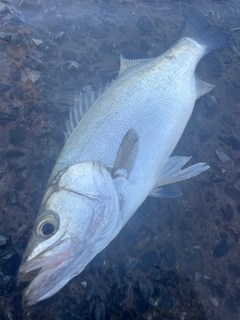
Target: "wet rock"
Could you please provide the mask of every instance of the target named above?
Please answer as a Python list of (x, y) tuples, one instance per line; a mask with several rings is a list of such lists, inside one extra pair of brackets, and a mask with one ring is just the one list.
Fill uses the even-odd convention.
[(8, 237), (4, 236), (5, 235), (0, 235), (0, 247), (2, 247), (6, 245), (8, 241)]
[(145, 301), (149, 301), (147, 300), (152, 296), (154, 291), (153, 292), (153, 287), (150, 283), (146, 282), (143, 278), (139, 278), (141, 279), (138, 279), (138, 289), (142, 297)]
[(6, 192), (4, 196), (7, 204), (10, 205), (16, 205), (18, 202), (18, 197), (16, 192), (14, 191), (10, 192)]
[(227, 269), (230, 275), (234, 277), (239, 278), (240, 276), (240, 266), (236, 264), (230, 264)]
[(74, 51), (66, 49), (64, 51), (63, 49), (62, 55), (63, 59), (68, 60), (73, 60), (73, 61), (77, 60), (77, 55)]
[(21, 73), (20, 69), (19, 69), (16, 67), (15, 67), (11, 69), (10, 74), (12, 80), (16, 82), (19, 82), (21, 79)]
[(79, 315), (72, 310), (68, 308), (62, 308), (56, 312), (55, 317), (54, 319), (57, 320), (83, 320), (83, 317)]
[(0, 295), (3, 296), (4, 296), (12, 292), (14, 285), (14, 281), (13, 277), (12, 277), (8, 275), (6, 275), (0, 274)]
[(165, 310), (169, 310), (173, 309), (176, 303), (176, 298), (174, 294), (170, 292), (166, 292), (162, 297), (160, 301), (159, 306), (160, 308)]
[(232, 183), (228, 184), (225, 188), (225, 192), (227, 196), (234, 200), (238, 202), (240, 201), (240, 185), (237, 183)]
[(229, 297), (225, 300), (225, 306), (232, 312), (237, 314), (238, 313), (239, 313), (237, 308), (236, 305), (234, 297), (231, 296)]
[(25, 153), (21, 151), (17, 150), (10, 150), (6, 152), (5, 152), (2, 157), (3, 160), (8, 160), (10, 159), (24, 157), (25, 155)]
[(180, 280), (178, 276), (177, 275), (173, 276), (169, 275), (169, 276), (167, 275), (165, 276), (161, 279), (161, 283), (166, 287), (170, 287), (175, 288), (179, 285)]
[(139, 17), (137, 21), (137, 25), (136, 23), (137, 28), (144, 32), (149, 32), (153, 30), (153, 24), (152, 22), (147, 16), (143, 15)]
[(143, 257), (141, 262), (138, 264), (138, 268), (142, 271), (145, 272), (149, 272), (151, 268), (154, 264), (157, 258), (157, 256), (156, 252), (152, 251), (148, 251)]
[(48, 77), (45, 77), (44, 75), (43, 80), (44, 83), (49, 85), (53, 87), (57, 87), (58, 85), (58, 81), (55, 80)]
[(31, 116), (30, 115), (35, 108), (37, 107), (37, 103), (34, 101), (30, 101), (24, 105), (24, 108), (23, 113), (25, 117)]
[(0, 85), (0, 92), (4, 93), (5, 92), (9, 91), (11, 88), (9, 85), (1, 84)]
[(11, 34), (0, 31), (0, 40), (1, 40), (8, 43), (12, 40), (12, 35)]
[(24, 188), (24, 183), (21, 181), (17, 181), (15, 185), (15, 189), (19, 191), (19, 190), (23, 190)]
[(42, 69), (43, 65), (42, 61), (32, 56), (27, 56), (23, 59), (22, 64), (25, 66), (35, 70), (39, 70)]
[(120, 286), (117, 290), (117, 291), (116, 295), (114, 299), (115, 305), (119, 308), (117, 309), (128, 310), (130, 309), (132, 305), (133, 295), (133, 289), (131, 284), (130, 283), (126, 283), (126, 284)]
[(224, 238), (215, 248), (213, 252), (213, 256), (216, 258), (218, 258), (223, 256), (227, 254), (229, 250), (229, 246), (226, 240)]
[(18, 26), (24, 23), (25, 22), (23, 18), (22, 18), (18, 15), (16, 15), (12, 14), (11, 18), (9, 20), (9, 24), (13, 26)]
[(228, 138), (228, 142), (229, 141), (231, 145), (234, 150), (240, 150), (240, 140), (233, 136), (231, 136)]
[(19, 132), (13, 129), (10, 129), (9, 134), (9, 139), (12, 144), (17, 144), (24, 141), (25, 139), (23, 135)]
[(170, 267), (174, 267), (176, 263), (176, 251), (174, 247), (170, 246), (166, 248), (163, 252), (163, 256)]
[(221, 211), (223, 215), (225, 221), (229, 221), (228, 222), (232, 220), (234, 213), (233, 209), (228, 203), (225, 207), (221, 207)]

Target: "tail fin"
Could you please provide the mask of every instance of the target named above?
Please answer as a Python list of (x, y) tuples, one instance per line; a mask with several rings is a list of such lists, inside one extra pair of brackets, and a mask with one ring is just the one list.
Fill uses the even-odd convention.
[(194, 40), (204, 47), (206, 54), (210, 52), (215, 50), (220, 49), (226, 46), (228, 42), (228, 36), (226, 32), (220, 28), (215, 26), (211, 26), (207, 20), (195, 9), (191, 9), (188, 15), (187, 21), (182, 37), (190, 38)]

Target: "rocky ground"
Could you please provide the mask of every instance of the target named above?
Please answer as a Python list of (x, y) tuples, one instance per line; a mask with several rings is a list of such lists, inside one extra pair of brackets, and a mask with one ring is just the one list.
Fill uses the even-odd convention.
[[(11, 1), (7, 0), (0, 3), (0, 217), (0, 319), (114, 319), (215, 320), (238, 319), (240, 308), (240, 260), (239, 255), (240, 219), (240, 87), (239, 65), (240, 51), (240, 27), (238, 23), (240, 12), (239, 0), (223, 1), (204, 0), (196, 2), (189, 0), (140, 1), (134, 0), (37, 0)], [(224, 50), (210, 54), (200, 62), (197, 72), (201, 78), (215, 85), (215, 89), (197, 102), (191, 119), (174, 154), (192, 156), (192, 163), (207, 162), (212, 168), (198, 177), (180, 184), (185, 193), (181, 198), (164, 200), (147, 199), (137, 212), (110, 245), (95, 258), (80, 275), (70, 281), (59, 293), (31, 308), (21, 307), (22, 291), (26, 285), (17, 283), (16, 274), (41, 201), (44, 189), (52, 168), (64, 143), (64, 123), (76, 92), (79, 88), (84, 91), (90, 86), (96, 89), (117, 76), (120, 53), (129, 53), (150, 57), (161, 54), (181, 36), (187, 14), (191, 8), (196, 8), (205, 15), (210, 23), (228, 31), (234, 41), (229, 41), (229, 46)]]

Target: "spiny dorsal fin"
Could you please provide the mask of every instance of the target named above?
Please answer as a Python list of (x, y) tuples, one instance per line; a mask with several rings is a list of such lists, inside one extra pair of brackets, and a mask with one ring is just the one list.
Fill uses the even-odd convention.
[(66, 128), (66, 132), (64, 132), (65, 138), (66, 139), (67, 139), (84, 116), (93, 104), (109, 86), (110, 82), (104, 87), (100, 87), (97, 91), (96, 89), (95, 91), (91, 89), (85, 92), (81, 92), (75, 95), (74, 105), (70, 108), (69, 116), (69, 120), (65, 120)]
[(119, 75), (129, 68), (130, 68), (136, 65), (152, 60), (151, 58), (147, 59), (138, 59), (132, 60), (124, 58), (122, 54), (120, 57), (120, 66), (118, 75)]

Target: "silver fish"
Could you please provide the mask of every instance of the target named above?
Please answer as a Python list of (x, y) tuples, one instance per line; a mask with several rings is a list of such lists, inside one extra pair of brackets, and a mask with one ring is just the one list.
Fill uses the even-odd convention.
[(28, 307), (55, 294), (72, 278), (81, 272), (91, 260), (113, 240), (148, 195), (161, 198), (181, 195), (181, 191), (174, 183), (195, 176), (209, 168), (205, 163), (198, 163), (182, 170), (182, 168), (190, 158), (171, 156), (191, 116), (196, 99), (210, 91), (214, 87), (202, 81), (195, 76), (195, 69), (200, 59), (209, 52), (222, 46), (225, 41), (225, 34), (218, 29), (210, 27), (202, 17), (189, 18), (186, 35), (163, 54), (156, 58), (145, 60), (129, 60), (122, 58), (118, 77), (105, 90), (93, 91), (78, 95), (75, 100), (75, 104), (70, 113), (70, 119), (67, 123), (67, 140), (50, 176), (36, 222), (19, 270), (19, 280), (26, 281), (33, 279), (25, 291), (23, 298)]

